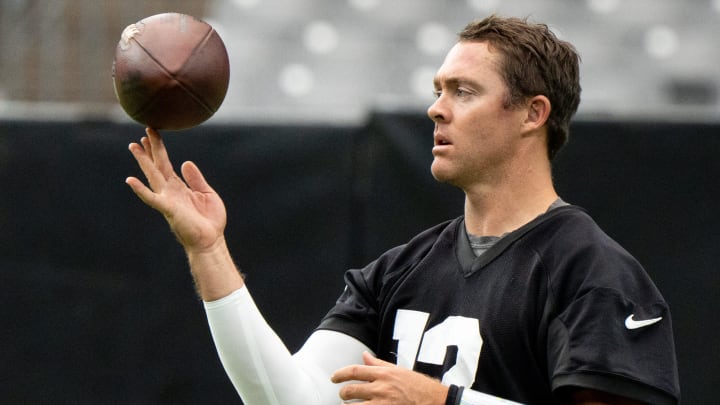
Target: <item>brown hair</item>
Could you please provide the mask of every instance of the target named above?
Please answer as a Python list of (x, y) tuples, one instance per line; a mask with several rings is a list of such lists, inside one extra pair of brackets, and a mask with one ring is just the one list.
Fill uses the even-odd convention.
[(502, 55), (500, 73), (504, 78), (509, 92), (506, 104), (507, 108), (514, 106), (535, 95), (544, 95), (550, 100), (551, 110), (548, 120), (548, 156), (552, 160), (568, 139), (570, 118), (575, 114), (580, 101), (579, 66), (580, 58), (572, 44), (557, 38), (547, 25), (529, 23), (527, 19), (511, 18), (504, 18), (493, 15), (484, 19), (474, 21), (467, 25), (459, 35), (459, 41), (471, 41), (486, 42)]

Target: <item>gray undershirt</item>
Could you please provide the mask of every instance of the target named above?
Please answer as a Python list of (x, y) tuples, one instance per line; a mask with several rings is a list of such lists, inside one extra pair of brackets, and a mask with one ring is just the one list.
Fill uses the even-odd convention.
[[(476, 257), (480, 256), (488, 250), (496, 243), (504, 237), (507, 233), (500, 236), (478, 236), (468, 233), (469, 242), (474, 253)], [(558, 198), (548, 208), (548, 212), (556, 208), (564, 206), (569, 205), (560, 198)]]

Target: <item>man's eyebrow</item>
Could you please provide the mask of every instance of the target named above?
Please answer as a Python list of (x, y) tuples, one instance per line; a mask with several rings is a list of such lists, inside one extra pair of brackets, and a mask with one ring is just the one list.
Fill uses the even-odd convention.
[(433, 80), (433, 83), (436, 88), (443, 84), (456, 87), (464, 85), (474, 87), (479, 87), (479, 84), (473, 80), (467, 78), (457, 77), (450, 77), (444, 78), (436, 76)]

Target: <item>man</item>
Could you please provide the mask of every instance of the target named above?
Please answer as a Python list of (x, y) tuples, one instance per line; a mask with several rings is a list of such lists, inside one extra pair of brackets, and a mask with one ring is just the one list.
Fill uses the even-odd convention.
[(390, 250), (363, 269), (347, 271), (345, 291), (298, 353), (292, 356), (258, 312), (226, 246), (223, 232), (226, 219), (223, 203), (191, 161), (182, 164), (182, 180), (174, 172), (159, 134), (149, 128), (147, 137), (129, 147), (148, 180), (150, 188), (132, 176), (126, 182), (143, 201), (164, 214), (187, 254), (198, 292), (204, 301), (211, 329), (222, 363), (243, 400), (249, 404), (336, 404), (340, 399), (371, 404), (500, 404), (504, 399), (526, 403), (619, 404), (676, 404), (679, 392), (669, 308), (641, 266), (603, 232), (580, 208), (566, 204), (556, 195), (551, 178), (551, 159), (567, 139), (569, 122), (579, 103), (579, 58), (571, 45), (556, 38), (546, 26), (492, 16), (467, 25), (435, 76), (436, 100), (427, 113), (435, 123), (432, 172), (437, 180), (455, 185), (466, 193), (463, 216), (426, 230), (404, 245)]

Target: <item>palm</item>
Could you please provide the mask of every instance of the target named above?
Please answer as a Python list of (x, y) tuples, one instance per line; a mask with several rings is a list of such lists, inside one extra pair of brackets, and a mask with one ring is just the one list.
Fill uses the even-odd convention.
[[(182, 244), (187, 247), (205, 248), (220, 237), (223, 233), (226, 222), (226, 212), (222, 201), (216, 192), (210, 189), (195, 189), (187, 184), (189, 176), (201, 176), (197, 167), (190, 163), (185, 163), (182, 170), (185, 182), (175, 176), (166, 183), (166, 190), (161, 193), (161, 197), (166, 200), (168, 209), (161, 211)], [(186, 174), (190, 172), (195, 174)]]

